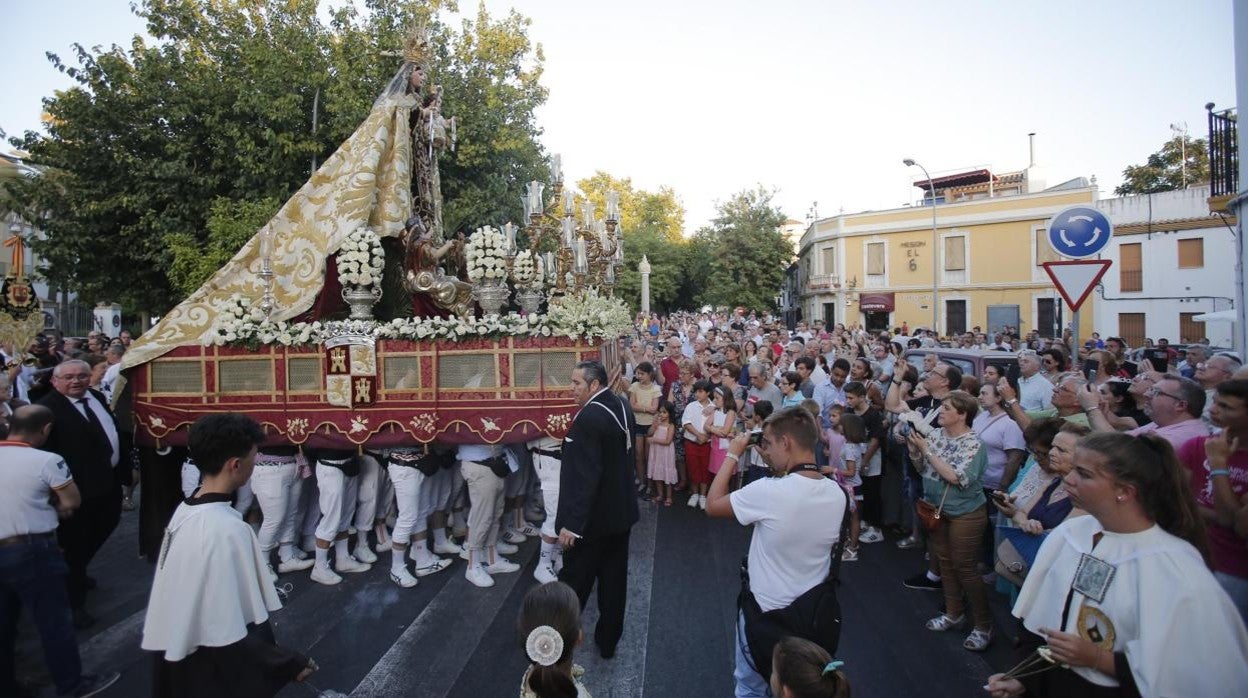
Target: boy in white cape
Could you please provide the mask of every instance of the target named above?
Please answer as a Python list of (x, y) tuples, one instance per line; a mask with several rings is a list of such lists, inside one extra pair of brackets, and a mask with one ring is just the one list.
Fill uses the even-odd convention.
[(317, 667), (307, 656), (277, 646), (268, 617), (281, 606), (254, 532), (231, 505), (232, 494), (251, 477), (258, 446), (266, 438), (258, 423), (241, 414), (225, 413), (203, 416), (191, 426), (187, 444), (203, 479), (201, 487), (175, 510), (163, 539), (143, 630), (142, 649), (156, 652), (152, 695), (184, 698), (198, 696), (273, 696), (290, 681), (302, 681)]

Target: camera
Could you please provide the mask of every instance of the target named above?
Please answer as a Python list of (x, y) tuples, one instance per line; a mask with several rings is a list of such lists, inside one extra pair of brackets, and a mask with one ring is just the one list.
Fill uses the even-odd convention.
[(902, 424), (902, 433), (908, 435), (911, 429), (918, 432), (923, 437), (929, 437), (933, 430), (933, 428), (918, 411), (909, 411), (899, 415), (899, 420)]
[(748, 444), (752, 446), (760, 445), (762, 440), (763, 433), (761, 431), (757, 431), (751, 433), (749, 437)]

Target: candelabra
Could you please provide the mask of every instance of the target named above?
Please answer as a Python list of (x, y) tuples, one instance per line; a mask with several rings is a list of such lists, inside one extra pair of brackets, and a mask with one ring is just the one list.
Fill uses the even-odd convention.
[(273, 293), (274, 281), (274, 273), (272, 269), (272, 250), (273, 232), (266, 226), (260, 233), (259, 249), (261, 266), (258, 275), (261, 279), (263, 286), (263, 293), (259, 308), (263, 312), (266, 321), (270, 320), (275, 307), (275, 298)]
[[(605, 218), (597, 218), (594, 203), (587, 200), (580, 202), (580, 221), (577, 220), (577, 198), (573, 191), (564, 187), (560, 155), (554, 155), (548, 200), (545, 195), (547, 186), (534, 180), (527, 185), (527, 192), (522, 198), (525, 225), (523, 229), (533, 253), (540, 258), (549, 281), (551, 298), (587, 288), (600, 287), (611, 295), (616, 281), (616, 269), (623, 261), (623, 247), (619, 229), (620, 216), (619, 193), (611, 190), (605, 194)], [(517, 250), (514, 239), (517, 227), (509, 225), (503, 227), (509, 243), (508, 256), (513, 261)]]

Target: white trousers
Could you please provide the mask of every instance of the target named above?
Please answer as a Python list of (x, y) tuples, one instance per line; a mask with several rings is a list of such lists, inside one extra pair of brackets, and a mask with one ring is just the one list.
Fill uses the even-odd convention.
[(356, 479), (357, 493), (354, 520), (354, 526), (357, 531), (369, 531), (373, 526), (379, 498), (379, 480), (380, 464), (372, 455), (364, 454), (359, 457), (360, 467), (360, 472)]
[(420, 488), (418, 519), (415, 531), (420, 532), (426, 530), (428, 518), (434, 514), (440, 512), (449, 511), (454, 483), (459, 470), (452, 468), (439, 468), (432, 476), (426, 476)]
[(555, 521), (557, 514), (560, 483), (561, 460), (536, 453), (533, 458), (534, 466), (540, 485), (546, 518), (543, 522), (541, 529), (541, 535), (551, 538), (557, 537), (558, 533), (555, 528)]
[(302, 480), (299, 476), (297, 464), (293, 460), (288, 463), (256, 464), (249, 484), (264, 516), (257, 536), (261, 549), (267, 553), (282, 543), (294, 543), (302, 490)]
[(393, 484), (397, 513), (396, 521), (391, 536), (394, 543), (404, 545), (410, 541), (411, 535), (415, 530), (424, 530), (424, 525), (420, 518), (420, 491), (427, 477), (417, 469), (409, 466), (390, 464), (388, 470), (390, 480)]
[(321, 514), (320, 520), (315, 530), (315, 534), (318, 539), (326, 541), (334, 541), (339, 533), (346, 532), (350, 526), (358, 494), (358, 478), (345, 476), (341, 469), (318, 462), (316, 466), (316, 472), (318, 483), (318, 501)]

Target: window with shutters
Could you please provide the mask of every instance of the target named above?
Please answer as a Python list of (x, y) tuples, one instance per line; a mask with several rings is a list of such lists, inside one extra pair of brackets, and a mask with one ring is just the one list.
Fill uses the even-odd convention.
[(1205, 324), (1194, 320), (1195, 316), (1202, 313), (1187, 312), (1189, 313), (1180, 313), (1179, 323), (1180, 337), (1180, 343), (1186, 344), (1199, 342), (1205, 336)]
[(822, 273), (825, 275), (832, 275), (836, 274), (836, 267), (835, 248), (831, 246), (822, 249)]
[(966, 268), (966, 236), (944, 237), (944, 271), (964, 271)]
[(885, 272), (885, 248), (884, 243), (867, 243), (867, 275), (883, 275)]
[(1138, 243), (1120, 244), (1120, 291), (1125, 292), (1139, 292), (1143, 290), (1142, 267), (1142, 244)]
[(1035, 253), (1036, 265), (1039, 266), (1047, 262), (1051, 262), (1060, 261), (1061, 258), (1048, 241), (1047, 231), (1043, 228), (1039, 228), (1034, 231), (1035, 237)]
[(1193, 238), (1193, 239), (1178, 240), (1178, 268), (1204, 268), (1203, 242), (1203, 238)]
[(1145, 313), (1118, 313), (1118, 320), (1119, 334), (1130, 347), (1143, 347), (1146, 336)]

